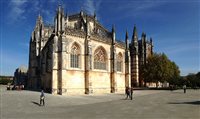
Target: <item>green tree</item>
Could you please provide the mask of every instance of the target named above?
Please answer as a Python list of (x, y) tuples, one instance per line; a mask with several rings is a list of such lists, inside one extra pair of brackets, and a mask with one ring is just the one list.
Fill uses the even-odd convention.
[(7, 76), (0, 76), (0, 84), (5, 85), (9, 84), (7, 83), (12, 83), (12, 80), (9, 79), (13, 77)]
[(200, 72), (196, 73), (198, 74), (191, 74), (187, 75), (184, 83), (189, 87), (194, 88), (200, 87)]
[(167, 56), (163, 53), (161, 54), (155, 53), (147, 59), (147, 63), (146, 64), (142, 66), (141, 74), (143, 75), (145, 83), (148, 82), (155, 82), (157, 85), (158, 87), (158, 82), (163, 82), (165, 81), (169, 82), (180, 77), (180, 72), (178, 66), (173, 62), (169, 60)]

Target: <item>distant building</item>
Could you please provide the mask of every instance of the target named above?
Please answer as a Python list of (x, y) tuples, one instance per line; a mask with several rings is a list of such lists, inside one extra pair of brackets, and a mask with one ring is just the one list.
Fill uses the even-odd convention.
[(22, 85), (26, 86), (27, 84), (28, 75), (28, 71), (26, 67), (25, 66), (21, 66), (15, 70), (14, 77), (14, 85)]
[(148, 56), (152, 54), (153, 50), (152, 40), (148, 41), (145, 33), (142, 34), (141, 40), (139, 40), (135, 25), (132, 38), (130, 45), (127, 31), (125, 37), (125, 42), (116, 39), (116, 35), (114, 25), (111, 31), (102, 26), (97, 19), (96, 14), (92, 15), (89, 15), (82, 11), (80, 13), (72, 15), (65, 15), (63, 9), (60, 5), (57, 10), (53, 25), (48, 25), (44, 24), (42, 17), (39, 15), (33, 32), (32, 33), (30, 41), (29, 57), (28, 88), (41, 88), (54, 94), (83, 93), (87, 94), (92, 93), (124, 92), (126, 86), (143, 86), (143, 80), (140, 76), (139, 70), (141, 65), (145, 63)]

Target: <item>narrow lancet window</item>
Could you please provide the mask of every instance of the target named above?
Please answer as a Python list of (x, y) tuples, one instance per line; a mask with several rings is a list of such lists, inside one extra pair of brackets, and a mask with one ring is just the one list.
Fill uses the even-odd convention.
[(70, 61), (70, 66), (73, 68), (80, 68), (80, 48), (78, 44), (76, 43), (74, 43), (71, 48)]
[(117, 56), (117, 70), (118, 72), (122, 72), (122, 65), (123, 61), (122, 58), (123, 60), (122, 55), (120, 52)]

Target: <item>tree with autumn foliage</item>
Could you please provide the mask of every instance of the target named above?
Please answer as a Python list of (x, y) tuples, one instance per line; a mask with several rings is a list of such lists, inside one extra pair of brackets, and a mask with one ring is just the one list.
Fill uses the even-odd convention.
[(158, 87), (158, 82), (165, 82), (163, 81), (171, 82), (173, 80), (177, 80), (180, 76), (180, 72), (178, 67), (175, 63), (168, 59), (168, 58), (163, 52), (162, 54), (158, 53), (154, 53), (153, 55), (147, 58), (147, 60), (146, 64), (142, 66), (141, 73), (144, 78), (144, 81), (145, 83), (150, 82), (155, 82), (157, 85)]

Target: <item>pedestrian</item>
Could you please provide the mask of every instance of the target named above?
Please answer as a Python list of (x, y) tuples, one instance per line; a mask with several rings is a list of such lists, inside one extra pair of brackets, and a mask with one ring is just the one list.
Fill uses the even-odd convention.
[(168, 86), (170, 87), (170, 91), (173, 91), (173, 85)]
[(124, 99), (130, 98), (130, 91), (129, 87), (126, 87), (125, 94), (126, 92), (126, 98)]
[(45, 100), (44, 102), (45, 97), (43, 89), (41, 92), (40, 99), (40, 107), (42, 103), (43, 107), (45, 104)]
[(186, 85), (183, 86), (184, 92), (185, 94), (186, 92)]
[(130, 90), (130, 97), (132, 101), (133, 95), (133, 87), (131, 87)]

